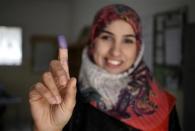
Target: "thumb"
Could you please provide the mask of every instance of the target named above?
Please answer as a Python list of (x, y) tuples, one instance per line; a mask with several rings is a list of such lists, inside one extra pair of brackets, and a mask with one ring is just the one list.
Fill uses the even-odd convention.
[(69, 81), (68, 79), (67, 88), (66, 86), (65, 91), (63, 97), (62, 104), (62, 108), (65, 110), (63, 111), (68, 111), (68, 113), (72, 113), (73, 109), (74, 109), (76, 102), (76, 91), (77, 93), (76, 84), (76, 78), (72, 77)]

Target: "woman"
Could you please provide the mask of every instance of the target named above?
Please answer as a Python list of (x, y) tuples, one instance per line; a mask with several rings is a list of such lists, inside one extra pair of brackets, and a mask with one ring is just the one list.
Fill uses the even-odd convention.
[[(65, 127), (66, 130), (75, 131), (81, 130), (86, 131), (112, 130), (123, 131), (135, 131), (139, 130), (148, 131), (158, 131), (179, 130), (178, 121), (176, 120), (177, 116), (175, 110), (175, 98), (168, 93), (158, 88), (153, 79), (149, 70), (142, 59), (144, 48), (141, 37), (141, 29), (139, 17), (135, 11), (126, 5), (117, 4), (107, 6), (101, 9), (97, 14), (92, 25), (89, 45), (84, 49), (82, 57), (82, 63), (79, 77), (77, 99), (77, 103), (70, 121)], [(74, 79), (68, 79), (65, 71), (61, 71), (63, 68), (58, 60), (51, 62), (51, 71), (43, 75), (43, 82), (38, 83), (30, 93), (30, 98), (31, 108), (37, 131), (38, 130), (61, 130), (67, 122), (71, 115), (75, 101), (75, 92), (74, 88), (76, 83)], [(38, 102), (41, 98), (44, 102)], [(50, 100), (55, 97), (57, 99)], [(47, 125), (43, 125), (46, 121)], [(61, 80), (56, 81), (56, 78)], [(39, 112), (39, 107), (42, 107)], [(36, 95), (38, 98), (34, 99)]]

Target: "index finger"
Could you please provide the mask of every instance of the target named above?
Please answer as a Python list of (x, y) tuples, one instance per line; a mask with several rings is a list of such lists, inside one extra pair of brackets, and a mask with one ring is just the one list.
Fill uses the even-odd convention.
[(69, 74), (68, 59), (68, 50), (67, 46), (68, 48), (67, 42), (64, 36), (63, 35), (59, 35), (58, 37), (59, 51), (58, 57), (60, 61), (60, 62), (62, 65), (62, 66), (67, 74), (69, 80), (70, 76)]
[(58, 87), (66, 87), (66, 86), (68, 79), (68, 78), (67, 74), (63, 68), (61, 63), (59, 62), (61, 61), (56, 60), (52, 60), (50, 64), (50, 69), (53, 75), (55, 80)]

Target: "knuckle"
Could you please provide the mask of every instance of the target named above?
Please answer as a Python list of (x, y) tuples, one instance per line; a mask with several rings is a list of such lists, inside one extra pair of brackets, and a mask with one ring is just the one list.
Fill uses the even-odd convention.
[(35, 89), (30, 91), (29, 90), (28, 97), (30, 103), (31, 101), (36, 94), (36, 90)]
[(29, 95), (28, 93), (29, 98), (32, 96), (33, 92), (33, 90), (29, 91)]
[(37, 82), (34, 87), (36, 88), (40, 86), (40, 82)]
[(53, 60), (49, 62), (51, 63), (49, 64), (52, 68), (54, 66), (59, 62), (57, 60)]
[(42, 84), (43, 83), (39, 82), (35, 84), (34, 88), (39, 90), (42, 86)]
[(56, 73), (59, 77), (61, 76), (65, 76), (65, 72), (62, 70), (57, 70)]
[(46, 78), (48, 75), (47, 71), (46, 73), (45, 71), (42, 76), (44, 78)]
[(45, 80), (50, 79), (51, 73), (49, 72), (44, 72), (42, 76), (43, 80)]

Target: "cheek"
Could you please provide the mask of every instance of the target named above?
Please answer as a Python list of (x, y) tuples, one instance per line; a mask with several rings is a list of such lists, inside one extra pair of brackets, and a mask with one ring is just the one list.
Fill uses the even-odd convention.
[[(98, 45), (94, 46), (94, 49), (92, 55), (93, 53), (92, 57), (93, 55), (93, 59), (96, 64), (99, 65), (101, 64), (105, 55), (105, 48), (102, 48), (100, 45), (96, 46)], [(96, 44), (98, 44), (97, 42)]]
[(133, 48), (129, 50), (126, 50), (126, 54), (125, 52), (127, 60), (128, 62), (126, 63), (131, 64), (133, 64), (135, 61), (137, 57), (137, 48)]
[(102, 57), (106, 55), (108, 53), (109, 47), (104, 43), (100, 41), (98, 41), (95, 43), (94, 50), (94, 55), (98, 57)]

